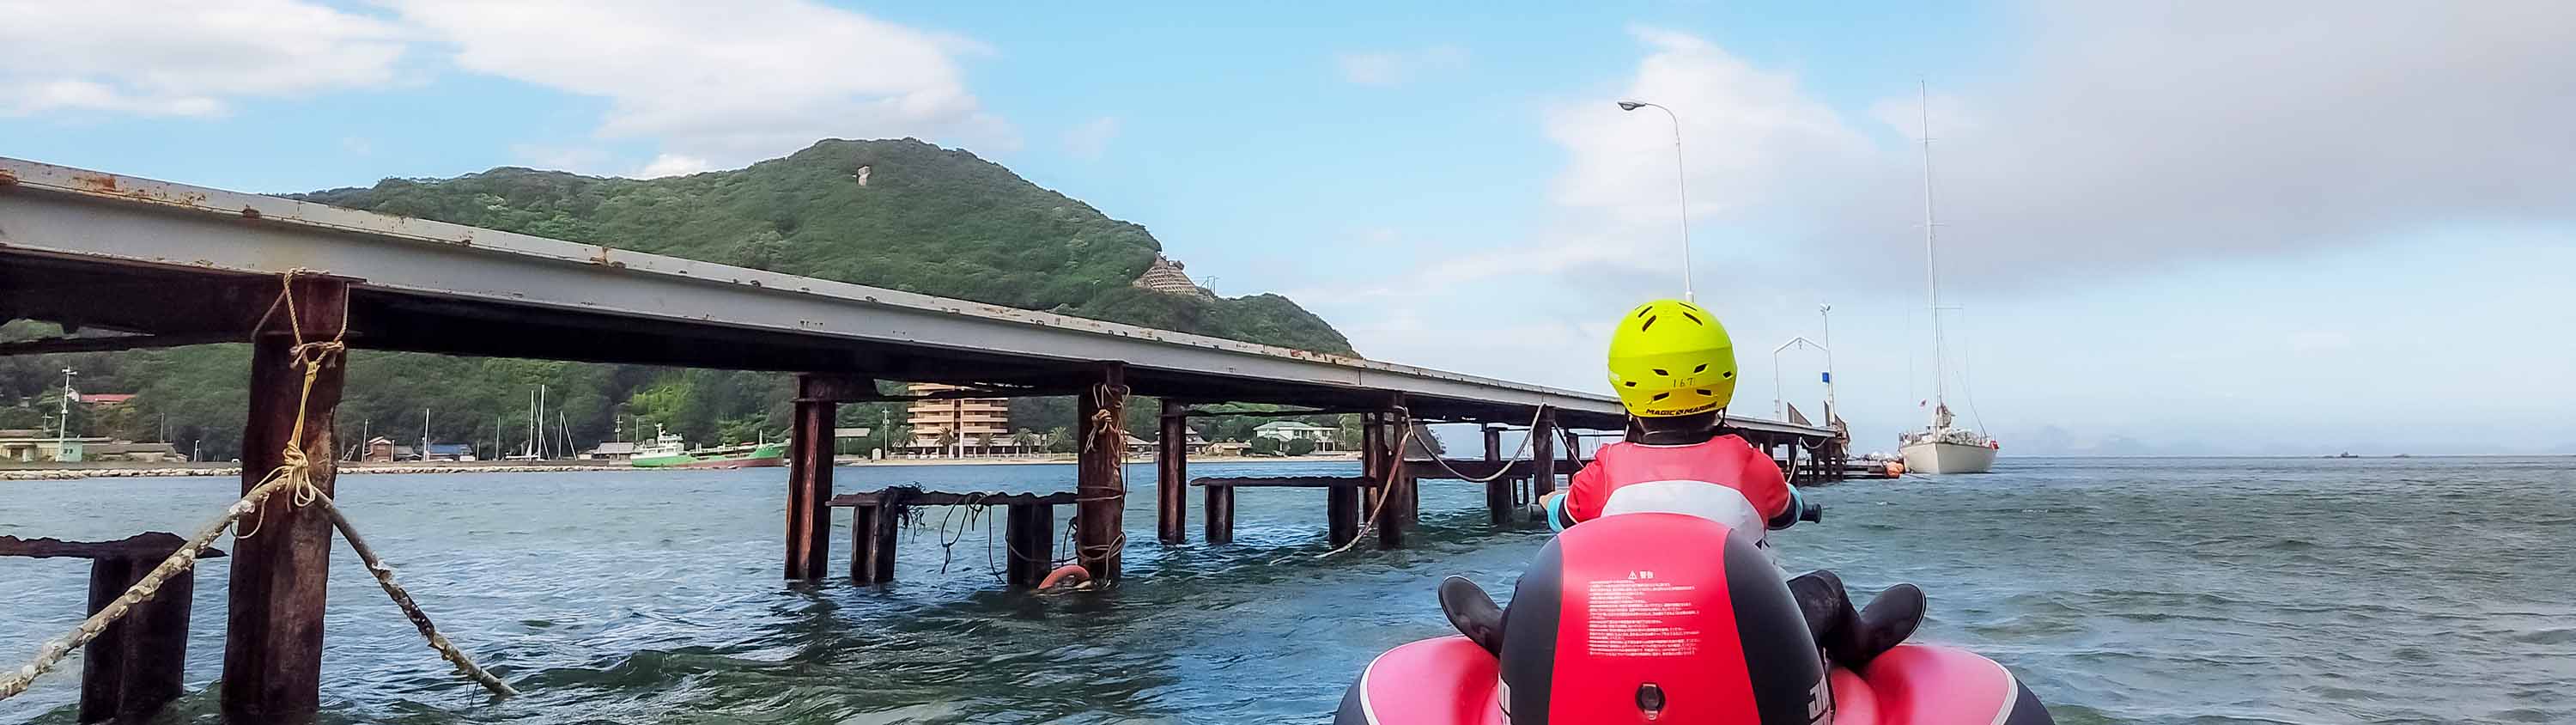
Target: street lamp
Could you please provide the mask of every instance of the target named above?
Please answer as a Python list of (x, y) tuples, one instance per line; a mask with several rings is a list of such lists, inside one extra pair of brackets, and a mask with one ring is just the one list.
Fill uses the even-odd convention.
[(68, 427), (68, 405), (77, 395), (72, 386), (72, 381), (77, 372), (67, 366), (61, 370), (64, 376), (63, 391), (60, 400), (60, 414), (57, 447), (55, 454), (57, 462), (63, 459), (67, 451)]
[(1826, 357), (1826, 369), (1823, 374), (1823, 381), (1825, 388), (1825, 408), (1826, 426), (1831, 427), (1835, 426), (1838, 419), (1836, 415), (1837, 406), (1833, 376), (1834, 366), (1832, 353), (1830, 349), (1830, 314), (1831, 306), (1827, 304), (1820, 304), (1819, 309), (1822, 320), (1822, 332), (1823, 340), (1820, 345), (1824, 350)]
[(1682, 236), (1682, 263), (1685, 281), (1685, 300), (1695, 302), (1691, 271), (1691, 253), (1688, 229), (1688, 206), (1686, 186), (1686, 167), (1681, 145), (1681, 128), (1676, 114), (1668, 108), (1652, 103), (1633, 100), (1622, 100), (1617, 105), (1624, 111), (1633, 111), (1645, 107), (1653, 107), (1665, 112), (1672, 123), (1673, 130), (1677, 177), (1677, 190), (1680, 201), (1680, 225)]
[[(1781, 353), (1794, 348), (1809, 347), (1825, 352), (1830, 362), (1831, 351), (1823, 345), (1802, 337), (1795, 337), (1775, 348), (1772, 354), (1775, 392), (1774, 400), (1775, 406), (1775, 418), (1784, 421), (1788, 419), (1783, 401), (1782, 392), (1780, 357)], [(1828, 382), (1831, 376), (1827, 373)], [(1831, 419), (1829, 415), (1828, 426)]]

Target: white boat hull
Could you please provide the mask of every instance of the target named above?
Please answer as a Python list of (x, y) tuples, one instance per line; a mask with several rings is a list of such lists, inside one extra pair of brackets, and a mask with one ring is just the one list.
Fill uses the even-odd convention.
[(1944, 474), (1987, 473), (1992, 469), (1997, 450), (1991, 447), (1942, 442), (1920, 442), (1902, 446), (1900, 451), (1907, 473)]

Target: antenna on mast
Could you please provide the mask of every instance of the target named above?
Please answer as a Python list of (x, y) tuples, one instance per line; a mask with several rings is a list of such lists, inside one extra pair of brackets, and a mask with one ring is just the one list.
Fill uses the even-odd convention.
[[(1924, 214), (1924, 241), (1926, 253), (1926, 281), (1934, 344), (1934, 397), (1936, 418), (1946, 418), (1944, 348), (1937, 270), (1936, 221), (1932, 181), (1931, 138), (1929, 127), (1928, 81), (1918, 78), (1918, 88), (1923, 135), (1920, 139), (1923, 164)], [(1945, 420), (1935, 426), (1946, 426)]]

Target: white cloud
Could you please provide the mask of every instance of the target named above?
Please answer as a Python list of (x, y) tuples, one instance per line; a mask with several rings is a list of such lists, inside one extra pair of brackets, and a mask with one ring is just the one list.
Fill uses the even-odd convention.
[(633, 177), (646, 179), (693, 174), (710, 170), (714, 168), (707, 160), (695, 157), (666, 153), (658, 156), (633, 175)]
[(740, 3), (582, 1), (541, 4), (489, 0), (391, 0), (399, 15), (454, 48), (454, 62), (462, 68), (610, 101), (610, 109), (596, 132), (606, 141), (640, 140), (658, 147), (654, 170), (680, 169), (683, 158), (711, 167), (736, 165), (797, 150), (821, 138), (929, 137), (988, 150), (1015, 147), (1017, 137), (967, 90), (956, 56), (982, 49), (970, 41), (930, 33), (804, 0), (749, 0)]
[(227, 2), (49, 2), (0, 0), (0, 105), (0, 117), (60, 112), (95, 112), (160, 116), (211, 116), (227, 112), (230, 98), (289, 97), (325, 91), (390, 84), (404, 49), (404, 32), (393, 23), (300, 0), (239, 0)]
[(1104, 116), (1071, 128), (1064, 133), (1063, 143), (1067, 153), (1077, 158), (1096, 161), (1104, 156), (1110, 143), (1120, 132), (1120, 123), (1117, 118)]
[(1403, 85), (1432, 72), (1456, 70), (1464, 67), (1468, 59), (1468, 52), (1462, 47), (1443, 44), (1409, 51), (1380, 51), (1345, 53), (1336, 57), (1336, 64), (1345, 80), (1356, 84), (1389, 87)]
[[(2462, 224), (2576, 221), (2576, 138), (2565, 131), (2576, 100), (2576, 6), (2545, 1), (2470, 5), (2387, 5), (2330, 12), (2284, 4), (2039, 5), (2032, 12), (2036, 38), (2019, 77), (1934, 98), (1934, 149), (1945, 242), (1944, 273), (1996, 285), (2063, 277), (2062, 272), (2138, 270), (2383, 242), (2409, 233)], [(1867, 220), (1920, 197), (1901, 192), (1916, 172), (1902, 149), (1889, 149), (1853, 189), (1800, 211), (1822, 219)], [(1892, 223), (1827, 225), (1811, 242), (1851, 257), (1886, 257)], [(1913, 137), (1918, 105), (1910, 95), (1881, 104), (1884, 137)]]
[[(2566, 245), (2576, 200), (2576, 71), (2576, 5), (2502, 2), (2475, 6), (2389, 5), (2325, 14), (2273, 5), (2041, 5), (2026, 24), (2034, 41), (2012, 54), (2016, 66), (1971, 84), (1932, 78), (1932, 120), (1943, 231), (1943, 275), (1950, 292), (1988, 303), (2109, 285), (2141, 286), (2248, 262), (2291, 266), (2308, 255), (2464, 230), (2542, 227), (2550, 244)], [(1672, 126), (1653, 108), (1621, 113), (1612, 103), (1631, 96), (1673, 107), (1682, 120), (1701, 302), (1718, 310), (1743, 342), (1814, 333), (1813, 301), (1837, 300), (1837, 332), (1861, 331), (1883, 354), (1844, 356), (1852, 381), (1882, 380), (1875, 394), (1846, 387), (1846, 400), (1909, 400), (1904, 381), (1923, 372), (1905, 363), (1921, 335), (1920, 305), (1922, 172), (1913, 78), (1887, 78), (1885, 100), (1840, 107), (1787, 70), (1754, 65), (1696, 36), (1640, 28), (1641, 59), (1618, 83), (1549, 107), (1538, 121), (1567, 158), (1550, 185), (1551, 213), (1521, 244), (1483, 245), (1390, 277), (1419, 283), (1401, 293), (1310, 300), (1335, 320), (1515, 318), (1520, 325), (1583, 325), (1648, 297), (1678, 292)], [(1599, 366), (1599, 345), (1576, 335), (1488, 360), (1458, 356), (1500, 333), (1465, 325), (1351, 325), (1355, 344), (1374, 355), (1587, 388)], [(2316, 355), (2348, 354), (2351, 334), (2297, 325), (2249, 345)], [(2023, 387), (2069, 396), (2083, 387), (2023, 369)], [(2034, 350), (1972, 355), (1983, 365), (2006, 365)], [(1889, 409), (1872, 416), (1880, 426), (1911, 420), (1911, 411)], [(1768, 377), (1768, 359), (1747, 359), (1749, 380)], [(2133, 341), (2115, 339), (2083, 350), (2114, 351)], [(2026, 335), (2051, 328), (1997, 322)], [(2069, 421), (2100, 414), (2061, 408)], [(2143, 350), (2184, 346), (2140, 340)]]

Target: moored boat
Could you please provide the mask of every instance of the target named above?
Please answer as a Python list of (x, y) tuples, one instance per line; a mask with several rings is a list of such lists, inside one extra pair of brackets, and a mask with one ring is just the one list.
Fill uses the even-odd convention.
[(786, 449), (785, 444), (767, 442), (695, 449), (688, 448), (682, 436), (664, 431), (651, 442), (638, 445), (630, 462), (634, 467), (655, 468), (667, 467), (727, 469), (783, 466)]

